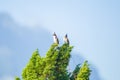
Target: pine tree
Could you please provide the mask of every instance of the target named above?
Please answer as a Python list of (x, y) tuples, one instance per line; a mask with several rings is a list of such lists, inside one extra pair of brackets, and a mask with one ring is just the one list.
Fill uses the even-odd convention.
[(39, 54), (38, 49), (34, 52), (33, 52), (32, 56), (29, 62), (26, 67), (27, 68), (24, 68), (22, 75), (23, 80), (40, 80), (40, 78), (42, 74), (44, 66), (43, 64), (44, 64), (42, 60), (42, 59)]
[(68, 72), (66, 69), (69, 63), (70, 55), (71, 57), (70, 52), (71, 52), (73, 47), (71, 46), (68, 45), (70, 44), (64, 44), (61, 46), (56, 58), (55, 69), (54, 71), (56, 79), (54, 80), (68, 80), (69, 79), (68, 75), (67, 71)]
[[(71, 56), (71, 54), (70, 54), (73, 48), (73, 46), (69, 46), (69, 44), (67, 43), (65, 43), (61, 46), (57, 45), (59, 44), (53, 43), (50, 48), (46, 54), (46, 56), (45, 57), (41, 57), (39, 54), (38, 49), (37, 50), (33, 52), (32, 57), (31, 56), (30, 60), (26, 66), (23, 70), (22, 75), (22, 79), (25, 80), (89, 80), (90, 72), (89, 66), (88, 65), (86, 60), (81, 68), (79, 64), (77, 64), (75, 69), (72, 73), (68, 72), (67, 67), (69, 65), (69, 61)], [(20, 78), (16, 78), (15, 80), (20, 80)]]
[[(46, 58), (46, 66), (44, 70), (43, 75), (46, 75), (44, 76), (46, 79), (53, 80), (68, 80), (67, 72), (66, 68), (69, 62), (70, 57), (70, 53), (72, 49), (72, 47), (71, 47), (67, 44), (63, 44), (63, 45), (59, 47), (60, 46), (55, 46), (54, 49), (50, 49), (50, 51), (48, 51)], [(55, 45), (54, 43), (53, 45)]]
[(79, 74), (78, 72), (77, 79), (75, 80), (89, 80), (90, 73), (91, 71), (89, 67), (88, 61), (85, 61), (80, 69)]
[(45, 65), (43, 73), (41, 79), (45, 80), (49, 79), (50, 80), (54, 80), (54, 75), (53, 77), (54, 72), (55, 71), (53, 71), (55, 67), (54, 64), (55, 66), (55, 61), (56, 57), (54, 57), (55, 53), (57, 53), (58, 44), (53, 43), (48, 51), (44, 60), (45, 61)]

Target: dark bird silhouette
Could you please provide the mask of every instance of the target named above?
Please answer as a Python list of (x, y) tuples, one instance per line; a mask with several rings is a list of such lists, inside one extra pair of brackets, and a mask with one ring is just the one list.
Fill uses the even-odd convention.
[(55, 32), (54, 31), (53, 37), (54, 43), (59, 44), (59, 41)]
[(68, 44), (70, 43), (68, 38), (67, 33), (64, 37), (64, 42)]

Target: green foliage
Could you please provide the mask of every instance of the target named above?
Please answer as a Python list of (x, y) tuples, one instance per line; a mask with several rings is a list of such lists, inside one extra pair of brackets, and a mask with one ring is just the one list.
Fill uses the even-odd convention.
[[(86, 61), (83, 66), (80, 69), (80, 65), (78, 64), (75, 69), (72, 73), (68, 72), (67, 67), (68, 66), (71, 55), (72, 54), (70, 54), (73, 48), (73, 46), (68, 46), (70, 45), (66, 43), (61, 46), (60, 46), (57, 44), (53, 43), (48, 51), (49, 52), (47, 52), (45, 57), (41, 57), (39, 54), (38, 48), (35, 52), (34, 51), (31, 58), (30, 59), (30, 60), (26, 66), (23, 70), (22, 75), (22, 79), (25, 80), (89, 80), (87, 79), (86, 78), (86, 74), (89, 79), (89, 75), (90, 75), (88, 71), (87, 70), (89, 69)], [(84, 75), (85, 79), (82, 79), (81, 79), (81, 75), (82, 77), (83, 78)], [(18, 78), (16, 78), (16, 80), (21, 80)], [(83, 72), (86, 71), (85, 73)]]
[(20, 80), (20, 78), (19, 77), (15, 77), (15, 80)]
[(22, 75), (23, 80), (34, 80), (32, 79), (37, 80), (38, 80), (41, 75), (42, 75), (42, 71), (44, 71), (42, 69), (44, 68), (42, 64), (44, 64), (41, 57), (40, 56), (38, 51), (37, 49), (34, 53), (33, 51), (33, 54), (29, 62), (26, 67), (27, 68), (24, 68)]
[(72, 47), (71, 47), (67, 44), (63, 44), (63, 45), (59, 47), (60, 46), (53, 46), (57, 44), (53, 44), (50, 49), (50, 52), (49, 50), (45, 59), (46, 63), (46, 65), (43, 73), (44, 77), (45, 78), (51, 80), (68, 80), (68, 78), (66, 68), (69, 62), (70, 57), (70, 53), (72, 49)]
[(81, 68), (80, 69), (79, 74), (78, 72), (77, 79), (75, 80), (89, 80), (90, 73), (91, 71), (87, 62), (89, 61), (85, 61)]

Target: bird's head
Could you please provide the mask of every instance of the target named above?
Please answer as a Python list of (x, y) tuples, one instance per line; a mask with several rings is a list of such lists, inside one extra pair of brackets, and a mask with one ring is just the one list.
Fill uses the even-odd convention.
[(67, 38), (68, 37), (66, 33), (65, 38)]
[(54, 31), (53, 36), (56, 36), (56, 33)]

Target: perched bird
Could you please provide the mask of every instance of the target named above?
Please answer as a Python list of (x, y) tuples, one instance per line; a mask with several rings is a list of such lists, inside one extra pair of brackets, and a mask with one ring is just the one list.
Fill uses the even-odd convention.
[(68, 44), (69, 44), (69, 40), (67, 34), (64, 36), (64, 42)]
[(55, 32), (54, 31), (53, 37), (54, 43), (59, 44), (59, 41)]

